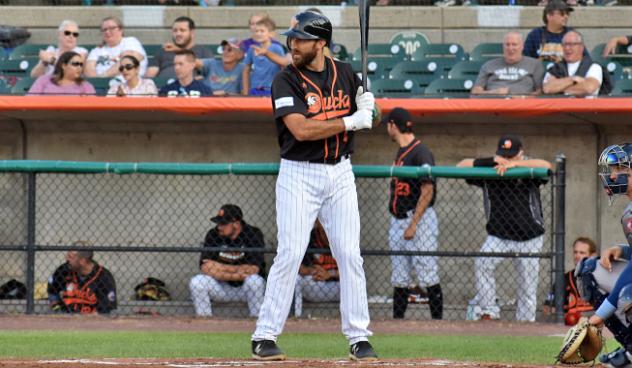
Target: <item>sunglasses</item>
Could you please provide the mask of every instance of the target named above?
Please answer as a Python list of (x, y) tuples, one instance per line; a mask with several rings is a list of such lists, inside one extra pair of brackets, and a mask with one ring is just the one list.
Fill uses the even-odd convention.
[(137, 67), (133, 64), (124, 64), (126, 65), (122, 65), (118, 68), (120, 72), (123, 72), (124, 70), (128, 70), (128, 71), (133, 69)]
[(81, 62), (73, 61), (75, 62), (69, 62), (68, 64), (75, 67), (83, 67), (85, 63)]
[(79, 37), (79, 33), (78, 32), (64, 31), (64, 35), (67, 36), (71, 36), (71, 34), (74, 38), (78, 38)]

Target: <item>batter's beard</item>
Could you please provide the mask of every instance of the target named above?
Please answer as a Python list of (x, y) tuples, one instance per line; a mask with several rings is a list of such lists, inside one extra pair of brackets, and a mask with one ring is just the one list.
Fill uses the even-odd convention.
[(294, 64), (298, 69), (304, 68), (308, 65), (312, 63), (312, 62), (316, 57), (317, 55), (317, 51), (314, 47), (311, 51), (304, 54), (300, 54), (297, 56), (300, 56), (299, 60), (294, 59), (294, 54), (292, 55)]

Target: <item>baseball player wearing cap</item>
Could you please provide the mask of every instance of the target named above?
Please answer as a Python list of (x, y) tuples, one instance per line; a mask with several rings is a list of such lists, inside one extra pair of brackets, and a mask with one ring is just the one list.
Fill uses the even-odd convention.
[[(389, 233), (389, 246), (392, 251), (436, 251), (438, 247), (438, 220), (433, 207), (436, 196), (436, 182), (434, 178), (416, 179), (392, 178), (390, 185), (389, 211), (392, 215)], [(399, 319), (404, 317), (408, 304), (409, 288), (413, 283), (411, 275), (414, 269), (418, 286), (427, 288), (432, 319), (442, 319), (443, 305), (442, 291), (439, 282), (437, 258), (425, 256), (391, 256), (392, 266), (391, 282), (394, 287), (393, 302), (393, 318)], [(387, 131), (390, 137), (399, 146), (393, 166), (434, 166), (434, 158), (430, 150), (414, 136), (412, 119), (408, 111), (399, 107), (394, 109), (382, 121), (387, 124)]]
[(363, 92), (360, 81), (349, 64), (338, 61), (323, 55), (323, 48), (330, 43), (332, 35), (331, 22), (325, 16), (312, 12), (303, 12), (296, 15), (296, 25), (285, 32), (293, 63), (277, 74), (272, 85), (272, 103), (278, 133), (281, 161), (276, 187), (276, 201), (278, 236), (278, 250), (269, 274), (264, 301), (252, 339), (252, 356), (259, 360), (281, 360), (287, 358), (276, 344), (277, 336), (281, 333), (290, 308), (299, 268), (308, 244), (311, 230), (316, 219), (320, 220), (330, 241), (330, 246), (339, 268), (341, 293), (340, 308), (342, 331), (350, 345), (350, 358), (354, 360), (377, 360), (376, 355), (367, 339), (372, 333), (368, 330), (369, 318), (365, 276), (360, 249), (360, 222), (356, 189), (350, 159), (354, 146), (354, 130), (371, 128), (374, 97), (370, 92)]
[[(242, 301), (247, 302), (250, 316), (254, 317), (258, 316), (263, 299), (265, 285), (264, 276), (265, 263), (263, 253), (249, 252), (246, 248), (264, 248), (264, 236), (259, 228), (249, 225), (244, 221), (241, 209), (237, 205), (227, 204), (222, 206), (217, 215), (210, 220), (218, 225), (209, 231), (205, 238), (204, 247), (215, 248), (202, 253), (200, 259), (200, 269), (202, 273), (193, 277), (189, 285), (197, 316), (212, 316), (211, 301), (229, 302)], [(244, 251), (225, 249), (221, 248), (244, 248)]]
[[(485, 252), (521, 252), (538, 253), (543, 246), (544, 222), (542, 212), (539, 187), (548, 181), (537, 177), (508, 180), (467, 180), (468, 184), (477, 186), (483, 189), (487, 221), (486, 228), (488, 235), (480, 251)], [(467, 319), (489, 318), (499, 319), (500, 310), (496, 303), (496, 285), (494, 273), (496, 267), (503, 259), (496, 257), (486, 258), (480, 257), (475, 260), (476, 274), (476, 295), (470, 302)], [(465, 159), (458, 163), (457, 167), (494, 167), (500, 176), (513, 167), (545, 168), (551, 170), (551, 164), (547, 161), (539, 159), (529, 159), (525, 157), (520, 139), (512, 135), (505, 135), (500, 138), (495, 156), (485, 158)], [(516, 320), (521, 321), (535, 321), (537, 284), (539, 269), (539, 260), (535, 258), (514, 258), (517, 276), (517, 301)]]

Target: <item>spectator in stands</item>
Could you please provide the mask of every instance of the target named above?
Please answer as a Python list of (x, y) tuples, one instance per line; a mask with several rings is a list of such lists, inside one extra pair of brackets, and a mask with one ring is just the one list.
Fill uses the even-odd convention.
[(147, 58), (146, 53), (142, 45), (138, 39), (134, 37), (124, 37), (124, 30), (122, 21), (115, 17), (107, 17), (102, 20), (100, 29), (103, 36), (103, 41), (102, 45), (91, 50), (88, 56), (85, 72), (87, 77), (107, 77), (109, 78), (121, 75), (119, 71), (121, 57), (127, 55), (131, 55), (140, 61), (140, 75), (144, 77), (147, 67)]
[(265, 248), (263, 233), (259, 228), (247, 224), (243, 219), (242, 210), (237, 205), (227, 204), (222, 206), (217, 215), (210, 220), (218, 225), (207, 233), (204, 243), (204, 247), (215, 248), (240, 248), (245, 251), (225, 250), (209, 250), (202, 253), (199, 262), (201, 273), (192, 278), (189, 285), (197, 316), (213, 316), (211, 302), (221, 302), (238, 301), (247, 302), (250, 316), (254, 317), (258, 316), (264, 296), (265, 286), (265, 265), (263, 253), (249, 252), (247, 248)]
[(56, 62), (60, 55), (67, 51), (73, 51), (81, 55), (84, 62), (89, 52), (85, 48), (77, 46), (79, 34), (79, 28), (76, 22), (69, 20), (63, 20), (58, 29), (58, 41), (57, 48), (51, 45), (45, 50), (40, 50), (39, 55), (39, 62), (31, 71), (30, 76), (35, 78), (45, 74), (49, 75), (53, 73)]
[(272, 82), (276, 74), (283, 67), (289, 64), (288, 60), (285, 56), (285, 52), (283, 48), (277, 44), (272, 43), (272, 36), (276, 26), (274, 22), (269, 18), (265, 18), (256, 24), (255, 39), (260, 45), (253, 45), (247, 50), (244, 62), (245, 65), (242, 78), (242, 95), (265, 96), (270, 96)]
[(598, 64), (593, 62), (590, 56), (585, 56), (584, 53), (585, 48), (582, 35), (576, 31), (569, 31), (564, 37), (562, 41), (563, 51), (563, 60), (552, 67), (548, 70), (544, 78), (543, 85), (543, 90), (545, 94), (562, 94), (581, 97), (588, 96), (596, 96), (600, 93), (600, 88), (604, 79), (604, 73), (602, 67)]
[(541, 93), (542, 81), (544, 74), (544, 69), (541, 62), (533, 58), (521, 54), (524, 46), (521, 34), (512, 30), (506, 34), (503, 39), (503, 57), (490, 60), (483, 64), (472, 89), (471, 93), (475, 95), (481, 94), (502, 95), (536, 95)]
[(154, 83), (151, 79), (147, 79), (141, 78), (139, 74), (140, 63), (133, 55), (126, 55), (121, 58), (119, 70), (125, 80), (121, 84), (112, 86), (109, 90), (107, 94), (108, 97), (152, 97), (157, 95), (158, 91)]
[(84, 63), (84, 58), (79, 54), (73, 51), (67, 51), (62, 54), (57, 61), (52, 75), (42, 75), (37, 79), (26, 94), (30, 96), (35, 95), (97, 95), (94, 87), (88, 82), (82, 79)]
[(212, 90), (206, 85), (202, 81), (194, 79), (194, 71), (196, 64), (196, 58), (195, 53), (191, 50), (187, 49), (175, 52), (174, 61), (174, 68), (177, 79), (173, 82), (161, 88), (159, 92), (159, 96), (176, 97), (206, 97), (212, 95)]
[[(299, 276), (297, 279), (294, 296), (294, 308), (296, 317), (301, 317), (303, 300), (313, 302), (326, 302), (339, 301), (340, 295), (340, 286), (338, 266), (336, 261), (330, 253), (311, 253), (307, 252), (305, 255), (299, 269)], [(329, 241), (322, 225), (317, 219), (310, 235), (310, 241), (308, 245), (308, 249), (330, 250)]]
[(242, 77), (245, 64), (240, 61), (245, 57), (239, 46), (239, 40), (232, 38), (227, 40), (223, 40), (221, 44), (222, 50), (222, 57), (220, 61), (213, 58), (202, 60), (198, 59), (198, 64), (201, 64), (202, 75), (204, 83), (211, 88), (214, 96), (231, 95), (237, 95), (241, 94), (242, 86)]
[(624, 46), (630, 45), (632, 42), (632, 36), (615, 36), (610, 39), (606, 44), (601, 55), (605, 58), (611, 55), (616, 53), (616, 50), (619, 45)]
[(87, 314), (96, 313), (108, 314), (117, 307), (117, 298), (115, 281), (110, 271), (93, 260), (93, 250), (81, 249), (92, 245), (86, 241), (75, 241), (72, 245), (78, 249), (66, 252), (66, 262), (57, 268), (49, 280), (47, 289), (50, 307), (54, 312)]
[(174, 64), (173, 64), (175, 52), (186, 49), (194, 51), (197, 58), (202, 59), (209, 59), (213, 58), (213, 54), (208, 47), (195, 44), (195, 30), (196, 26), (194, 21), (190, 17), (183, 16), (176, 18), (172, 25), (172, 42), (166, 43), (163, 47), (149, 62), (149, 66), (145, 75), (147, 77), (175, 78)]
[(561, 43), (564, 36), (571, 28), (567, 27), (570, 14), (574, 9), (565, 2), (561, 0), (551, 0), (545, 7), (543, 13), (543, 21), (546, 26), (536, 28), (529, 32), (524, 46), (523, 55), (546, 61), (560, 62), (562, 58), (562, 48)]
[[(264, 19), (270, 19), (269, 13), (265, 12), (259, 12), (251, 15), (249, 19), (249, 29), (252, 37), (242, 40), (239, 46), (245, 54), (249, 50), (252, 45), (257, 45), (260, 43), (256, 40), (255, 42), (256, 24)], [(281, 43), (273, 37), (271, 40), (271, 42), (283, 47)]]

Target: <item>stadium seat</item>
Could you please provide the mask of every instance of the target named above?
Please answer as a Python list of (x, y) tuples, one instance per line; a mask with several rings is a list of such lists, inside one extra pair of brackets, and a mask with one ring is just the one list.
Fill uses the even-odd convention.
[(105, 78), (86, 78), (86, 82), (87, 81), (94, 86), (97, 96), (106, 96), (110, 86), (121, 83), (115, 79)]
[(416, 83), (409, 79), (405, 80), (401, 79), (379, 79), (381, 80), (372, 81), (371, 86), (371, 90), (377, 97), (392, 97), (396, 98), (407, 97), (411, 97), (422, 94)]
[(486, 61), (494, 58), (503, 57), (503, 52), (502, 43), (483, 43), (476, 45), (470, 54), (470, 60), (475, 61)]
[(214, 58), (221, 58), (222, 52), (223, 54), (223, 49), (221, 45), (219, 44), (204, 44), (203, 46), (207, 47), (213, 54)]
[[(625, 46), (619, 45), (616, 49), (614, 54), (608, 56), (605, 60), (611, 61), (615, 61), (619, 63), (624, 67), (632, 66), (632, 45)], [(605, 59), (601, 56), (606, 43), (602, 43), (595, 46), (592, 51), (591, 55), (595, 60), (599, 59), (603, 60)]]
[(176, 78), (168, 77), (154, 77), (152, 79), (157, 88), (159, 89), (176, 80), (174, 79)]
[(25, 77), (30, 76), (30, 72), (32, 68), (36, 66), (39, 60), (38, 58), (28, 58), (30, 59), (8, 60), (0, 60), (0, 75), (8, 76)]
[(4, 79), (0, 79), (0, 95), (6, 95), (11, 93), (11, 88), (7, 86), (7, 85)]
[(593, 61), (600, 63), (602, 66), (610, 75), (611, 80), (616, 82), (624, 78), (624, 74), (623, 67), (619, 62), (607, 60), (601, 60), (597, 59)]
[(424, 91), (424, 94), (428, 96), (433, 96), (438, 98), (445, 97), (454, 97), (461, 98), (468, 97), (474, 81), (470, 79), (449, 79), (441, 78), (443, 79), (438, 79), (429, 84)]
[(146, 44), (142, 46), (145, 50), (148, 60), (150, 60), (162, 49), (162, 45), (160, 44)]
[[(398, 45), (394, 45), (381, 43), (377, 43), (373, 44), (369, 44), (367, 51), (369, 57), (374, 59), (381, 58), (401, 60), (405, 60), (405, 50)], [(358, 48), (354, 53), (353, 60), (361, 60), (361, 48)]]
[(3, 60), (8, 58), (8, 54), (4, 48), (0, 46), (0, 60)]
[(40, 50), (44, 50), (50, 45), (44, 44), (22, 44), (22, 45), (15, 47), (9, 55), (9, 59), (14, 60), (19, 60), (27, 58), (39, 58), (39, 54)]
[(616, 82), (610, 96), (632, 96), (632, 80), (630, 79), (623, 79), (616, 81)]
[(403, 32), (399, 32), (393, 36), (390, 42), (391, 45), (398, 45), (404, 49), (407, 58), (410, 59), (413, 53), (419, 48), (428, 44), (429, 44), (429, 40), (423, 33), (411, 31), (407, 31)]
[(434, 59), (438, 58), (449, 59), (453, 59), (455, 63), (459, 61), (466, 60), (467, 56), (461, 45), (453, 43), (442, 43), (440, 44), (428, 44), (415, 50), (411, 57), (411, 60), (416, 61), (427, 59)]
[(348, 61), (349, 57), (347, 49), (344, 45), (340, 44), (333, 44), (331, 48), (331, 52), (333, 57), (339, 60), (344, 61)]
[(449, 79), (467, 79), (476, 80), (480, 70), (485, 61), (462, 61), (453, 66), (451, 70), (449, 71), (448, 76)]
[[(368, 76), (372, 81), (378, 79), (389, 78), (389, 74), (400, 61), (396, 59), (378, 58), (369, 58), (367, 64), (368, 72)], [(349, 62), (355, 72), (361, 72), (361, 60), (353, 60)]]
[(17, 82), (11, 89), (11, 94), (14, 95), (22, 96), (26, 94), (32, 85), (34, 83), (35, 79), (30, 77), (24, 77), (17, 81)]

